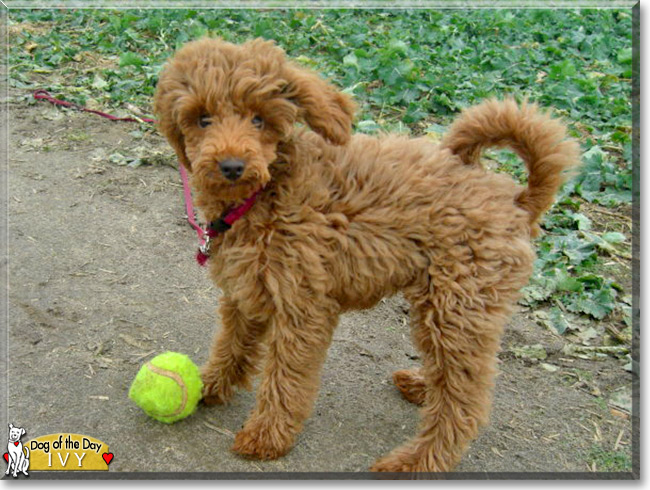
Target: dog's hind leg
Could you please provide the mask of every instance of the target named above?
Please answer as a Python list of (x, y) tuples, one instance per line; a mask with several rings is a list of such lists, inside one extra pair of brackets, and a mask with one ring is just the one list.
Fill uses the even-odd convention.
[(492, 317), (484, 311), (476, 311), (453, 304), (451, 298), (447, 298), (445, 307), (429, 302), (420, 305), (415, 316), (414, 337), (423, 355), (423, 366), (421, 371), (426, 387), (424, 391), (421, 412), (422, 422), (419, 434), (405, 445), (396, 449), (373, 466), (374, 471), (408, 472), (413, 471), (450, 471), (460, 459), (468, 443), (476, 437), (480, 425), (486, 423), (489, 415), (496, 359), (503, 318), (498, 315)]
[(426, 275), (404, 291), (406, 299), (410, 301), (414, 342), (421, 353), (423, 365), (420, 371), (424, 385), (420, 432), (416, 437), (378, 461), (372, 469), (376, 471), (449, 471), (457, 464), (469, 443), (477, 436), (479, 427), (488, 421), (500, 339), (504, 325), (509, 319), (519, 294), (519, 290), (527, 281), (534, 257), (526, 241), (511, 240), (509, 247), (500, 241), (491, 241), (489, 248), (485, 242), (471, 244), (474, 260), (469, 264), (449, 255), (446, 260), (438, 254)]
[(219, 404), (227, 402), (233, 395), (235, 387), (239, 386), (250, 389), (251, 378), (256, 374), (262, 350), (262, 341), (266, 328), (266, 322), (251, 321), (239, 310), (236, 303), (228, 298), (222, 298), (220, 310), (222, 322), (221, 330), (215, 337), (208, 362), (202, 367), (202, 378), (204, 385), (203, 395), (204, 402), (208, 404)]
[(395, 371), (393, 374), (393, 382), (400, 391), (405, 399), (417, 405), (423, 405), (425, 398), (425, 379), (419, 368)]

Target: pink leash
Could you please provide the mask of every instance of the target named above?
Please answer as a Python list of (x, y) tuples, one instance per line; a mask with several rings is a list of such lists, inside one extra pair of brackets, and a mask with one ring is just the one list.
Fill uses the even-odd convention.
[(197, 233), (200, 241), (200, 247), (204, 244), (205, 240), (203, 238), (206, 232), (195, 220), (195, 212), (193, 207), (192, 198), (187, 172), (186, 168), (181, 164), (179, 164), (179, 171), (183, 185), (184, 198), (188, 222)]
[[(188, 222), (197, 233), (199, 240), (199, 249), (196, 256), (196, 260), (203, 267), (209, 258), (211, 239), (226, 231), (252, 207), (261, 190), (257, 191), (241, 205), (229, 211), (222, 217), (209, 224), (204, 230), (196, 221), (187, 171), (183, 165), (179, 163), (179, 170), (183, 186), (185, 205)], [(155, 123), (155, 119), (130, 117), (119, 117), (99, 111), (89, 109), (77, 104), (54, 98), (45, 90), (38, 90), (33, 93), (33, 97), (38, 100), (44, 100), (56, 105), (72, 108), (77, 110), (94, 114), (115, 121), (122, 121)]]
[(69, 102), (54, 98), (45, 90), (38, 90), (34, 92), (33, 97), (38, 100), (45, 100), (55, 105), (72, 108), (81, 111), (95, 114), (114, 121), (146, 122), (151, 123), (156, 122), (152, 119), (148, 118), (124, 117), (118, 117), (99, 111), (89, 109), (74, 103)]

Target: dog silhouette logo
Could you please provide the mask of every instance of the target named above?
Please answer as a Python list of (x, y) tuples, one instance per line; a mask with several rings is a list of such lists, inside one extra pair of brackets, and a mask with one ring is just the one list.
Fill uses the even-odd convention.
[(4, 458), (8, 465), (5, 475), (9, 475), (11, 471), (13, 477), (15, 478), (22, 472), (25, 476), (29, 476), (27, 471), (30, 465), (29, 456), (30, 451), (28, 447), (24, 447), (20, 439), (26, 432), (24, 428), (16, 427), (10, 423), (9, 426), (9, 433), (7, 447), (7, 453), (4, 454)]

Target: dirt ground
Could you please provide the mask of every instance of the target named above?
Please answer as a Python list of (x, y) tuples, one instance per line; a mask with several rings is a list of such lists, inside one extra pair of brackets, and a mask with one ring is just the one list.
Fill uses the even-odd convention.
[[(9, 287), (7, 400), (8, 422), (27, 428), (29, 438), (64, 432), (86, 434), (106, 442), (115, 456), (109, 473), (142, 472), (196, 472), (195, 476), (223, 477), (222, 472), (257, 472), (363, 472), (378, 458), (414, 434), (418, 424), (418, 409), (404, 400), (390, 381), (392, 371), (419, 363), (409, 338), (406, 303), (399, 297), (387, 299), (374, 309), (342, 316), (323, 374), (321, 391), (313, 414), (290, 454), (274, 462), (247, 461), (228, 451), (233, 439), (254, 404), (254, 393), (240, 392), (229, 407), (201, 407), (191, 418), (169, 426), (148, 418), (127, 397), (128, 386), (142, 363), (165, 350), (183, 351), (200, 364), (206, 360), (212, 336), (219, 323), (216, 310), (220, 295), (194, 260), (196, 235), (186, 222), (178, 171), (170, 165), (120, 165), (132, 158), (164, 153), (171, 163), (171, 153), (161, 138), (133, 123), (116, 123), (88, 114), (57, 109), (44, 102), (30, 103), (20, 94), (14, 94), (9, 109), (8, 209)], [(493, 478), (502, 473), (537, 473), (531, 477), (557, 472), (601, 472), (613, 469), (607, 455), (619, 454), (632, 458), (632, 422), (624, 406), (630, 399), (632, 374), (622, 368), (626, 361), (609, 356), (591, 361), (562, 353), (567, 341), (537, 323), (531, 311), (523, 309), (514, 316), (505, 334), (491, 422), (472, 445), (458, 468), (459, 476)], [(517, 355), (520, 347), (541, 344), (549, 355), (542, 361)]]

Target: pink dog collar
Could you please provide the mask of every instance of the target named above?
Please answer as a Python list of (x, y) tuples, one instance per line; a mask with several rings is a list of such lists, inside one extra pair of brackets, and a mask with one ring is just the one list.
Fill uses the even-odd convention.
[(221, 217), (208, 224), (206, 228), (203, 232), (202, 242), (196, 255), (196, 259), (200, 266), (205, 266), (210, 256), (211, 240), (220, 234), (225, 232), (230, 229), (235, 222), (245, 215), (248, 210), (253, 206), (261, 190), (260, 188), (241, 205), (227, 212)]
[(196, 230), (199, 240), (199, 248), (196, 255), (196, 259), (200, 266), (205, 266), (210, 255), (211, 239), (226, 231), (252, 207), (262, 188), (259, 189), (252, 195), (241, 205), (232, 210), (225, 212), (223, 216), (209, 224), (205, 229), (198, 225), (195, 219), (195, 215), (187, 170), (179, 163), (179, 169), (182, 181), (188, 222)]

